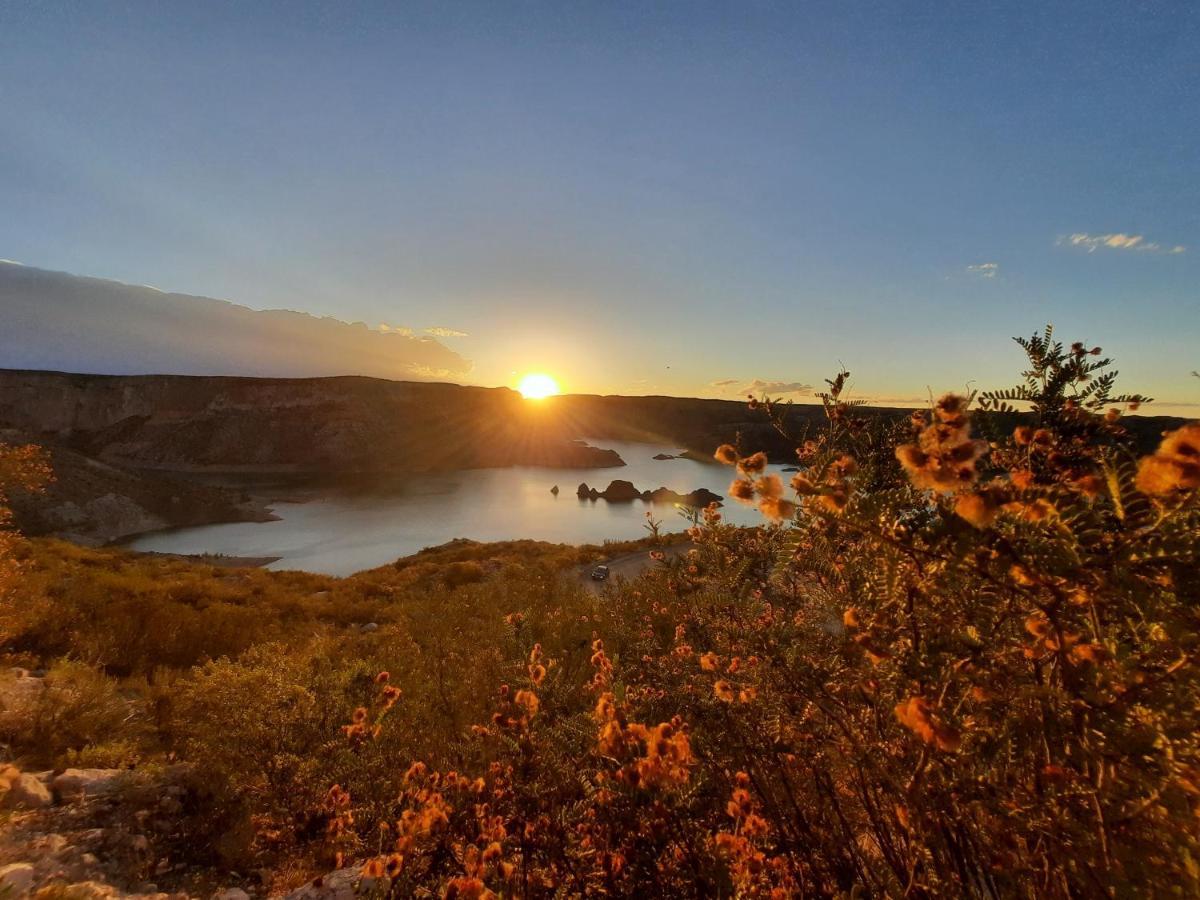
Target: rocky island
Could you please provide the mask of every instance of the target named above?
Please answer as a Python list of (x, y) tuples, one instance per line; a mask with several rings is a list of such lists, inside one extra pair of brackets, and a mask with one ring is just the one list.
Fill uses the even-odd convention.
[(665, 487), (654, 490), (639, 491), (632, 483), (626, 480), (612, 480), (605, 490), (601, 491), (582, 482), (577, 489), (577, 496), (582, 500), (592, 500), (603, 499), (610, 502), (629, 502), (640, 500), (657, 504), (675, 504), (698, 508), (706, 507), (711, 503), (721, 503), (723, 497), (705, 488), (701, 488), (686, 494), (680, 494)]

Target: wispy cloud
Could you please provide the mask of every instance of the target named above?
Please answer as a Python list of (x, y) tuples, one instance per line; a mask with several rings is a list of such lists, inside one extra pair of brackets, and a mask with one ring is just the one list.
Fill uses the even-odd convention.
[(966, 267), (967, 272), (981, 278), (991, 279), (997, 276), (999, 269), (999, 264), (994, 262), (985, 262), (983, 263), (973, 264)]
[(718, 394), (726, 394), (731, 393), (739, 396), (768, 394), (774, 396), (789, 394), (810, 392), (814, 389), (811, 384), (796, 382), (787, 382), (759, 379), (757, 378), (748, 382), (743, 379), (723, 379), (710, 382), (709, 387), (715, 389)]
[(1079, 248), (1091, 254), (1099, 249), (1131, 251), (1173, 255), (1181, 254), (1186, 251), (1186, 247), (1182, 245), (1165, 246), (1157, 242), (1147, 240), (1143, 235), (1137, 234), (1116, 233), (1094, 234), (1080, 232), (1061, 236), (1056, 240), (1058, 245)]
[(383, 333), (391, 333), (410, 338), (413, 334), (413, 329), (405, 327), (388, 325), (387, 323), (380, 323), (377, 330)]
[(811, 384), (795, 382), (767, 381), (760, 379), (755, 379), (744, 387), (744, 393), (757, 395), (761, 394), (776, 395), (811, 392), (814, 388)]
[(25, 266), (22, 262), (10, 259), (0, 258), (0, 264), (3, 264), (17, 266)]
[(425, 329), (425, 333), (438, 337), (446, 338), (467, 337), (468, 333), (457, 330), (439, 326), (429, 328)]

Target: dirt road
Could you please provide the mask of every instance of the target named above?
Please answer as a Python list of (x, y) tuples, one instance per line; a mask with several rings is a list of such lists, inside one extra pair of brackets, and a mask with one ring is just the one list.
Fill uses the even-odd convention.
[[(577, 568), (577, 578), (594, 593), (599, 593), (605, 584), (619, 579), (632, 580), (656, 562), (650, 558), (648, 549), (625, 554)], [(662, 548), (668, 558), (674, 558), (685, 554), (695, 546), (691, 541)], [(609, 577), (607, 581), (595, 581), (589, 575), (596, 565), (609, 565)]]

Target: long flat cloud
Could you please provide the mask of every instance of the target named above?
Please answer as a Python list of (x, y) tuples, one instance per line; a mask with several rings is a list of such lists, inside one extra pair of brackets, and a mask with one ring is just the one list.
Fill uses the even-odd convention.
[(1083, 249), (1090, 253), (1099, 249), (1159, 253), (1175, 255), (1184, 253), (1187, 249), (1182, 245), (1165, 246), (1153, 241), (1149, 241), (1141, 234), (1111, 233), (1095, 234), (1079, 232), (1059, 237), (1057, 244)]
[(359, 322), (354, 323), (287, 310), (255, 310), (223, 300), (160, 291), (156, 289), (14, 265), (0, 265), (0, 367), (116, 374), (210, 374), (285, 377), (364, 375), (395, 379), (454, 378), (469, 371), (471, 363), (430, 336), (415, 337), (401, 329), (374, 330)]

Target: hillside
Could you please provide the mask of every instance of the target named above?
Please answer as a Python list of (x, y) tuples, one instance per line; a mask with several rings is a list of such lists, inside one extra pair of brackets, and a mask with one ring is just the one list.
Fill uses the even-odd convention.
[[(762, 413), (749, 410), (745, 402), (683, 398), (568, 395), (530, 404), (511, 390), (345, 376), (298, 379), (163, 375), (111, 376), (0, 369), (0, 428), (11, 442), (31, 441), (52, 449), (58, 481), (44, 497), (16, 499), (17, 522), (30, 533), (62, 535), (98, 544), (156, 528), (264, 518), (263, 499), (245, 495), (247, 478), (262, 482), (302, 479), (330, 486), (390, 475), (521, 465), (560, 468), (614, 467), (624, 463), (615, 452), (586, 445), (588, 439), (645, 441), (686, 450), (705, 461), (720, 443), (736, 443), (748, 450), (763, 450), (780, 463), (793, 463), (795, 443), (820, 432), (825, 414), (818, 404), (796, 404), (780, 410), (786, 437)], [(1153, 446), (1163, 431), (1181, 424), (1177, 418), (1128, 416), (1124, 421), (1141, 451)], [(854, 414), (865, 421), (906, 417), (906, 409), (858, 408)], [(996, 423), (1011, 429), (1008, 417)]]

